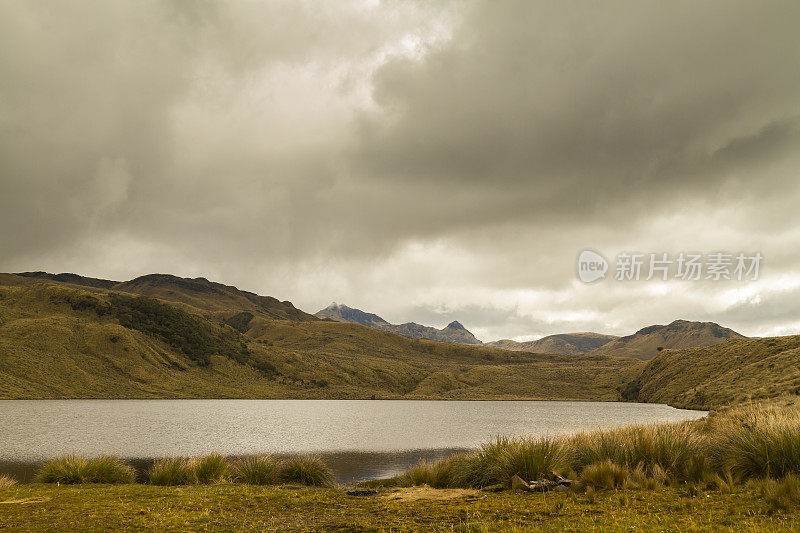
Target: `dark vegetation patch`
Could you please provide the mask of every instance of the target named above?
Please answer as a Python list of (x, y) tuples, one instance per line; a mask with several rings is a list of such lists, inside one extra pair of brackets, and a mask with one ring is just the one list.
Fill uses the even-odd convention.
[(236, 332), (227, 329), (198, 318), (183, 310), (143, 296), (133, 297), (117, 294), (109, 295), (113, 314), (122, 326), (155, 336), (173, 347), (178, 349), (193, 361), (202, 366), (209, 365), (211, 355), (216, 354), (233, 359), (240, 363), (249, 363), (249, 351)]
[(254, 316), (253, 314), (247, 311), (243, 311), (225, 320), (224, 322), (236, 330), (243, 334), (249, 330), (249, 325)]

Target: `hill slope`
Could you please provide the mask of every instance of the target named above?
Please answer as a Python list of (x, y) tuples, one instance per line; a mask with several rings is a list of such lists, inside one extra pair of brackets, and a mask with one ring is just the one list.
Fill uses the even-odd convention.
[(631, 383), (628, 389), (630, 398), (648, 402), (668, 403), (673, 406), (703, 409), (758, 399), (800, 394), (800, 335), (758, 339), (733, 339), (708, 347), (679, 350), (664, 350), (646, 364), (639, 379)]
[[(357, 324), (325, 321), (299, 315), (301, 320), (275, 319), (248, 297), (230, 299), (228, 291), (207, 293), (181, 283), (155, 284), (168, 301), (90, 285), (0, 274), (0, 398), (403, 398), (482, 399), (497, 398), (618, 400), (620, 386), (638, 377), (642, 364), (632, 360), (603, 357), (541, 355), (408, 338)], [(127, 285), (121, 288), (145, 291), (144, 287)], [(143, 284), (150, 291), (152, 282)]]
[(317, 318), (296, 308), (288, 301), (282, 302), (275, 298), (267, 296), (261, 296), (229, 286), (210, 281), (204, 278), (184, 278), (167, 274), (151, 274), (139, 277), (129, 281), (121, 282), (84, 277), (73, 274), (51, 274), (44, 272), (25, 272), (16, 275), (25, 278), (48, 280), (79, 286), (130, 293), (182, 304), (200, 311), (222, 313), (233, 311), (247, 311), (266, 318), (298, 320), (317, 320)]
[(316, 317), (341, 322), (351, 322), (399, 334), (412, 339), (424, 339), (473, 345), (482, 345), (480, 341), (460, 323), (456, 321), (452, 322), (443, 329), (439, 329), (411, 322), (397, 325), (388, 322), (379, 316), (346, 306), (334, 303), (314, 314)]
[(648, 360), (658, 355), (659, 348), (670, 349), (680, 349), (700, 347), (713, 345), (732, 338), (744, 338), (741, 334), (712, 322), (694, 322), (682, 320), (677, 320), (667, 325), (655, 325), (644, 328), (632, 335), (621, 337), (587, 353), (597, 355), (602, 354), (620, 357), (630, 357), (644, 360)]
[(611, 341), (620, 338), (616, 336), (590, 332), (550, 335), (534, 341), (519, 342), (511, 340), (502, 340), (485, 343), (487, 346), (516, 351), (525, 351), (539, 353), (566, 354), (584, 354), (606, 344)]

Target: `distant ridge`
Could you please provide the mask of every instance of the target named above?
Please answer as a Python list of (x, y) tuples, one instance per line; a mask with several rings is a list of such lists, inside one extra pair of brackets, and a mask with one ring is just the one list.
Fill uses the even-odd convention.
[(713, 322), (696, 322), (684, 320), (676, 320), (667, 325), (654, 325), (643, 328), (633, 334), (616, 339), (588, 353), (624, 357), (629, 357), (644, 360), (650, 360), (659, 353), (659, 349), (684, 349), (711, 346), (730, 339), (741, 338), (745, 337), (731, 329), (723, 327)]
[(412, 339), (423, 339), (472, 345), (482, 345), (482, 343), (458, 321), (453, 321), (444, 328), (440, 329), (411, 322), (397, 325), (389, 323), (380, 316), (340, 304), (334, 303), (316, 313), (315, 317), (342, 322), (356, 323), (399, 334)]
[(302, 321), (317, 320), (317, 318), (296, 308), (290, 301), (281, 301), (271, 296), (262, 296), (230, 286), (210, 281), (204, 277), (192, 278), (184, 278), (169, 274), (148, 274), (123, 282), (86, 277), (68, 273), (54, 274), (39, 271), (16, 273), (17, 276), (47, 280), (93, 288), (125, 292), (184, 304), (204, 311), (221, 313), (233, 310), (246, 310), (266, 318)]
[(511, 340), (499, 340), (484, 344), (487, 346), (516, 351), (525, 351), (537, 353), (563, 354), (567, 355), (576, 354), (584, 354), (620, 337), (591, 332), (582, 332), (580, 333), (554, 334), (534, 341), (519, 342)]

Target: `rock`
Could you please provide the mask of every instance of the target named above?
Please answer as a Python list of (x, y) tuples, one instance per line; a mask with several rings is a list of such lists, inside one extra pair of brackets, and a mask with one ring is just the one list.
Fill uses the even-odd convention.
[(354, 496), (368, 496), (377, 495), (379, 491), (373, 490), (349, 490), (351, 491), (347, 491), (347, 495)]
[(522, 478), (515, 474), (511, 479), (511, 490), (518, 490), (531, 491), (531, 488)]

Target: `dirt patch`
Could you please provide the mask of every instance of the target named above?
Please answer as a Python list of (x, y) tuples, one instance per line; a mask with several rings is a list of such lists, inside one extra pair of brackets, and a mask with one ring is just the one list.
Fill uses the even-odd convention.
[(384, 498), (395, 501), (412, 502), (422, 500), (435, 500), (439, 501), (452, 500), (476, 501), (488, 497), (476, 490), (470, 489), (434, 489), (426, 485), (421, 486), (395, 489), (390, 492), (384, 494)]

